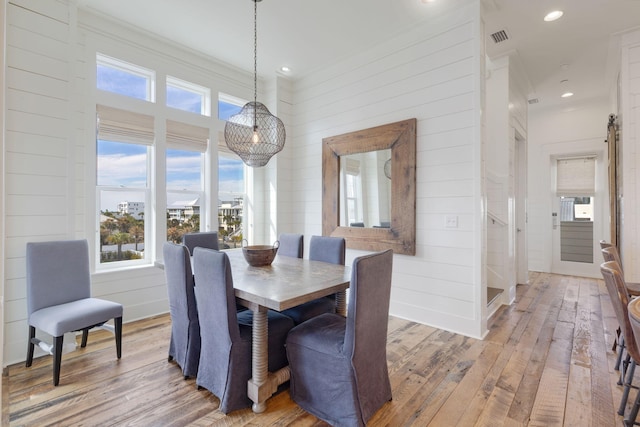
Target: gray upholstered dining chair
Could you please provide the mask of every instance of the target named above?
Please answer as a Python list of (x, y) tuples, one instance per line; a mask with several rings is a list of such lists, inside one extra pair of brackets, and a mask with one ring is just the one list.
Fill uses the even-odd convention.
[[(35, 344), (42, 348), (53, 356), (53, 383), (56, 387), (59, 383), (64, 334), (69, 332), (82, 331), (81, 348), (86, 346), (89, 330), (100, 326), (115, 333), (117, 359), (121, 359), (121, 345), (123, 306), (119, 303), (91, 297), (91, 286), (88, 244), (86, 240), (67, 240), (65, 241), (33, 242), (27, 243), (26, 253), (27, 308), (29, 331), (29, 337), (26, 362), (27, 368), (32, 365)], [(53, 337), (53, 345), (48, 345), (36, 337), (36, 328)], [(113, 328), (104, 324), (111, 319), (115, 322)]]
[[(311, 260), (343, 265), (345, 264), (346, 243), (344, 238), (340, 237), (320, 236), (313, 235), (310, 240), (309, 259)], [(322, 297), (291, 308), (283, 311), (283, 314), (293, 319), (294, 323), (297, 325), (311, 318), (324, 313), (335, 313), (336, 309), (336, 302), (335, 295)]]
[[(207, 389), (220, 399), (220, 410), (225, 413), (251, 406), (252, 402), (247, 395), (247, 384), (251, 376), (252, 360), (252, 332), (253, 312), (249, 310), (237, 313), (236, 308), (232, 274), (229, 259), (226, 253), (208, 249), (196, 248), (194, 254), (195, 291), (201, 330), (201, 351), (196, 385)], [(285, 346), (287, 333), (293, 326), (292, 320), (281, 314), (270, 310), (267, 314), (268, 322), (268, 370), (273, 372), (287, 365)]]
[(218, 232), (194, 232), (190, 233), (184, 233), (182, 242), (188, 249), (190, 255), (193, 255), (194, 247), (201, 247), (205, 248), (219, 250), (218, 236)]
[(290, 387), (291, 398), (306, 411), (333, 425), (348, 426), (363, 426), (383, 404), (392, 398), (387, 366), (386, 347), (393, 253), (388, 250), (356, 258), (353, 263), (350, 286), (351, 294), (346, 318), (336, 314), (323, 314), (294, 327), (289, 333), (287, 340), (287, 354), (291, 370)]
[(303, 258), (304, 246), (304, 238), (302, 234), (287, 233), (283, 233), (279, 235), (279, 246), (277, 254), (279, 255), (291, 257), (296, 258)]
[(171, 322), (171, 335), (168, 354), (168, 361), (175, 360), (180, 367), (185, 378), (197, 376), (200, 353), (200, 328), (194, 290), (194, 281), (189, 252), (186, 246), (165, 241), (163, 248), (164, 269), (167, 285)]

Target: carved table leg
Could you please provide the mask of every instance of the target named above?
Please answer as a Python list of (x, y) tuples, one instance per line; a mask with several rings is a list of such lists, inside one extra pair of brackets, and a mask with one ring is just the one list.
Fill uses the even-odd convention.
[(265, 396), (264, 389), (268, 387), (268, 329), (267, 308), (260, 306), (253, 314), (252, 347), (252, 377), (249, 381), (248, 388), (248, 396), (254, 403), (252, 408), (255, 413), (260, 413), (266, 411), (266, 400), (268, 396)]
[(336, 310), (337, 314), (344, 316), (348, 315), (347, 314), (346, 294), (346, 290), (344, 290), (336, 293)]

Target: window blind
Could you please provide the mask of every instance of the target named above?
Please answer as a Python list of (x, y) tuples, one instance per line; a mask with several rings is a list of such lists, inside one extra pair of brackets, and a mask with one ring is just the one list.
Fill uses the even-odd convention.
[(557, 169), (556, 192), (557, 196), (562, 196), (566, 197), (575, 196), (593, 196), (595, 193), (595, 157), (581, 157), (583, 158), (557, 159)]
[(224, 136), (224, 132), (220, 131), (218, 134), (218, 153), (221, 154), (229, 155), (234, 158), (239, 159), (241, 158), (235, 153), (231, 150), (229, 148), (226, 143)]
[(110, 141), (134, 143), (148, 145), (152, 145), (154, 141), (154, 118), (151, 116), (106, 106), (96, 105), (97, 119), (97, 139)]
[(356, 176), (360, 174), (360, 162), (361, 161), (350, 158), (346, 158), (345, 169), (345, 173), (351, 175), (356, 175)]
[(209, 139), (209, 129), (171, 120), (166, 120), (166, 135), (167, 147), (175, 149), (185, 149), (202, 153), (206, 152)]

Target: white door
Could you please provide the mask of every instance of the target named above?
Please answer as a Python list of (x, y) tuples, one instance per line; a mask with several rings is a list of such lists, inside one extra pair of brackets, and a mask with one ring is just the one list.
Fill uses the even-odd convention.
[[(557, 182), (554, 188), (556, 195), (552, 199), (551, 225), (552, 229), (552, 273), (601, 278), (599, 269), (602, 259), (599, 248), (599, 242), (606, 216), (605, 209), (607, 200), (599, 190), (601, 186), (597, 184), (602, 174), (602, 159), (595, 155), (579, 157), (567, 158), (559, 157), (553, 161), (552, 172), (557, 175), (552, 182)], [(592, 190), (582, 190), (578, 187), (573, 193), (570, 189), (577, 186), (572, 182), (561, 190), (561, 167), (558, 162), (582, 160), (586, 163), (591, 162), (587, 169), (592, 167), (594, 172), (589, 179), (593, 180)], [(570, 181), (579, 178), (584, 171), (579, 166), (569, 168), (565, 173)]]

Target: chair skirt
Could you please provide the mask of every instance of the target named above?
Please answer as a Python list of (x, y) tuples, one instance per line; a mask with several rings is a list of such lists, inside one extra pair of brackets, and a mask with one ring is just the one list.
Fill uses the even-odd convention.
[[(295, 327), (290, 331), (287, 341), (287, 354), (291, 369), (290, 390), (291, 398), (306, 411), (334, 426), (365, 426), (367, 421), (383, 404), (391, 399), (391, 391), (386, 369), (378, 387), (366, 390), (358, 389), (351, 358), (343, 350), (346, 318), (335, 314), (323, 314)], [(378, 376), (375, 372), (370, 372), (371, 375)]]
[[(198, 321), (183, 322), (187, 324), (178, 324), (182, 321), (178, 319), (172, 319), (172, 330), (168, 355), (180, 366), (185, 377), (197, 377), (198, 369), (200, 354), (200, 330)], [(186, 336), (183, 331), (187, 331)]]

